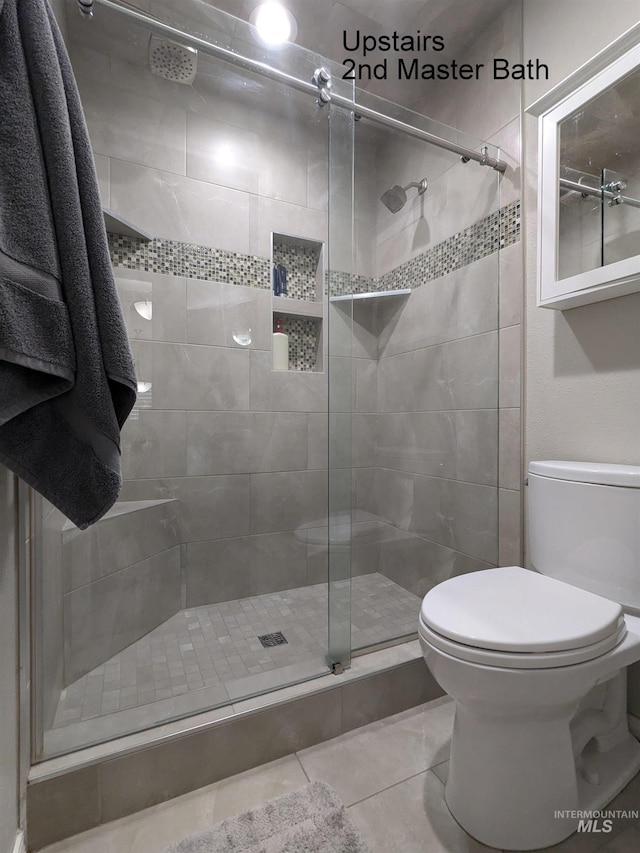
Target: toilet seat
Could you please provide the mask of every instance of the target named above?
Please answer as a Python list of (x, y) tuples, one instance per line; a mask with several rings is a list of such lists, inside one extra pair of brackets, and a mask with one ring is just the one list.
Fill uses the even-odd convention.
[(560, 652), (524, 653), (486, 650), (454, 642), (436, 633), (426, 625), (420, 616), (419, 623), (419, 634), (425, 642), (455, 658), (477, 664), (512, 669), (542, 669), (574, 665), (594, 659), (616, 647), (626, 637), (626, 625), (622, 625), (615, 635), (582, 648)]
[(596, 658), (614, 648), (627, 634), (623, 610), (619, 604), (581, 589), (519, 567), (506, 567), (467, 574), (446, 581), (433, 588), (423, 599), (418, 630), (425, 641), (454, 657), (472, 662), (508, 668), (537, 669), (572, 665)]

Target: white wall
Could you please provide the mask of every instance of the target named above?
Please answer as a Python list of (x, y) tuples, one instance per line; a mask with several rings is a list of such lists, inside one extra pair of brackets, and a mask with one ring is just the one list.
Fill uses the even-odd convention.
[[(525, 117), (525, 168), (526, 276), (525, 463), (532, 459), (563, 458), (640, 464), (640, 295), (632, 295), (561, 312), (536, 307), (537, 133), (535, 118)], [(550, 80), (525, 82), (525, 107), (538, 98), (640, 20), (640, 8), (636, 0), (619, 0), (606, 4), (593, 0), (524, 0), (524, 56), (538, 57), (549, 65)]]

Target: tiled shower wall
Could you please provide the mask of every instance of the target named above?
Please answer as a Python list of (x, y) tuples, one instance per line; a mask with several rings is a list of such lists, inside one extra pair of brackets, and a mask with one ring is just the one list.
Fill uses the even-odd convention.
[(357, 413), (353, 432), (366, 437), (365, 451), (356, 452), (356, 505), (376, 531), (368, 531), (375, 544), (369, 551), (377, 570), (419, 595), (447, 577), (498, 563), (498, 450), (499, 256), (519, 241), (519, 206), (515, 200), (499, 214), (499, 180), (496, 172), (471, 164), (462, 165), (449, 153), (428, 151), (412, 140), (390, 139), (379, 148), (377, 168), (385, 186), (428, 178), (430, 188), (423, 198), (409, 192), (409, 202), (399, 214), (392, 215), (379, 204), (377, 217), (379, 289), (413, 288), (411, 294), (373, 308), (353, 303), (357, 366)]

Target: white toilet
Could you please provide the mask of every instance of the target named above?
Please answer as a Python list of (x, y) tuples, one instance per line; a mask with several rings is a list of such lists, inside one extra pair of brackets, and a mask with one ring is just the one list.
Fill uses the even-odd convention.
[(534, 571), (516, 567), (489, 569), (455, 577), (434, 587), (423, 599), (419, 622), (419, 636), (425, 659), (435, 679), (456, 702), (446, 801), (453, 816), (468, 833), (486, 845), (509, 850), (529, 850), (556, 844), (577, 829), (583, 813), (604, 808), (640, 769), (640, 744), (629, 734), (626, 713), (626, 666), (640, 660), (640, 467), (566, 462), (532, 462), (529, 467), (528, 492), (529, 544)]

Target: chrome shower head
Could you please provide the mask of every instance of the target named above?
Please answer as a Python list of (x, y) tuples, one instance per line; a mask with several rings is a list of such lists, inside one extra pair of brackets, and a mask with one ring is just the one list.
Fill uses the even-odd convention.
[(195, 79), (197, 67), (197, 50), (179, 43), (152, 35), (149, 44), (149, 63), (151, 72), (173, 82), (188, 84), (192, 83)]
[(403, 208), (407, 201), (407, 197), (405, 189), (398, 185), (395, 186), (385, 191), (380, 199), (387, 209), (392, 213), (397, 213)]
[(413, 182), (405, 187), (395, 185), (383, 193), (380, 200), (391, 213), (397, 213), (404, 207), (407, 201), (407, 197), (406, 190), (415, 186), (418, 190), (418, 195), (422, 195), (426, 192), (428, 184), (427, 179), (425, 178), (418, 182)]

